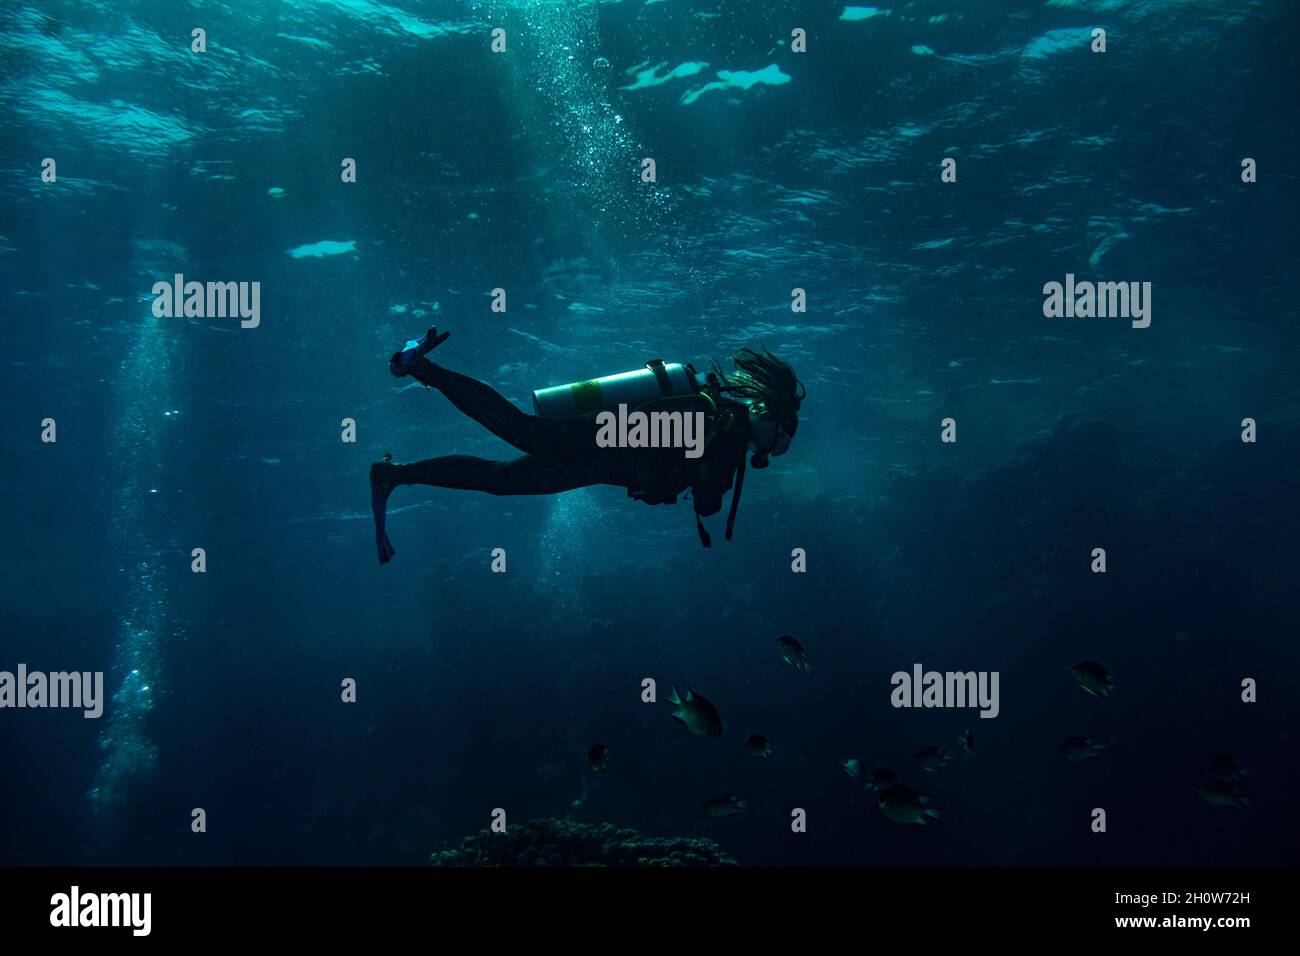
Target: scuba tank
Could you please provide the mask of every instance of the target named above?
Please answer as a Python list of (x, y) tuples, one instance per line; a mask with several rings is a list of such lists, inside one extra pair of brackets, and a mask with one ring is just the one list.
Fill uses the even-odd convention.
[(602, 411), (615, 411), (620, 404), (632, 409), (661, 398), (698, 394), (709, 382), (710, 377), (699, 375), (691, 364), (667, 363), (655, 358), (639, 369), (594, 379), (540, 389), (533, 392), (534, 411), (538, 416), (550, 418), (582, 416)]

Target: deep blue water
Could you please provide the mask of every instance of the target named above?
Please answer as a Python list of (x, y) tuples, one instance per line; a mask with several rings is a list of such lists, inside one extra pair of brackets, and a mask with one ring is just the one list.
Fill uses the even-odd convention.
[[(491, 813), (617, 823), (657, 835), (708, 836), (749, 864), (1230, 864), (1296, 862), (1298, 514), (1296, 6), (1288, 1), (904, 2), (873, 13), (838, 2), (479, 3), (360, 0), (17, 2), (0, 10), (0, 295), (5, 337), (0, 413), (0, 669), (105, 671), (110, 702), (99, 721), (68, 711), (0, 710), (0, 864), (417, 864), (489, 823)], [(435, 393), (388, 376), (387, 355), (433, 323), (453, 332), (438, 361), (491, 383), (526, 409), (534, 388), (635, 368), (653, 357), (700, 363), (761, 341), (794, 365), (809, 390), (792, 452), (748, 478), (733, 542), (700, 548), (687, 503), (651, 508), (607, 487), (536, 499), (400, 488), (390, 507), (395, 562), (376, 567), (365, 474), (376, 458), (513, 454)], [(914, 665), (1000, 673), (1001, 714), (892, 708), (890, 674)], [(261, 282), (261, 322), (153, 317), (151, 286), (179, 272), (197, 280)], [(1151, 282), (1151, 321), (1044, 317), (1042, 287), (1065, 278)], [(839, 760), (890, 768), (949, 812), (923, 829), (888, 823)], [(1195, 793), (1219, 752), (1248, 763), (1250, 808), (1211, 807)], [(726, 724), (720, 741), (694, 737), (668, 717), (672, 684), (708, 696)], [(911, 759), (922, 744), (951, 747), (972, 728), (977, 752), (932, 775)], [(1067, 669), (1083, 658), (1103, 662), (1118, 682), (1109, 701), (1085, 695)], [(1068, 764), (1055, 755), (1066, 736), (1115, 737), (1099, 760)], [(777, 635), (798, 636), (815, 668), (804, 678), (776, 655)], [(713, 820), (703, 800), (728, 791), (749, 797), (752, 814)], [(592, 773), (584, 755), (596, 740), (612, 748), (608, 774)], [(755, 761), (741, 745), (754, 732), (774, 741), (774, 759)], [(208, 833), (189, 832), (193, 807), (208, 811)], [(793, 807), (808, 811), (808, 833), (789, 832)], [(660, 703), (640, 702), (644, 677), (658, 681)], [(506, 549), (508, 573), (490, 573), (491, 549)], [(807, 549), (808, 572), (791, 573), (791, 549)], [(1106, 834), (1088, 829), (1094, 807), (1108, 811)], [(342, 679), (357, 680), (357, 703), (339, 701)], [(1095, 547), (1107, 549), (1106, 574), (1088, 570)], [(1258, 702), (1241, 702), (1242, 679), (1258, 680)], [(190, 52), (192, 28), (207, 30), (207, 52)], [(957, 182), (939, 181), (944, 157), (957, 159)], [(322, 241), (347, 252), (290, 256)], [(807, 53), (791, 51), (791, 29), (807, 30)], [(807, 290), (807, 312), (791, 312), (791, 289)], [(357, 182), (341, 182), (342, 158), (356, 159)], [(206, 549), (207, 573), (191, 573), (194, 547)]]

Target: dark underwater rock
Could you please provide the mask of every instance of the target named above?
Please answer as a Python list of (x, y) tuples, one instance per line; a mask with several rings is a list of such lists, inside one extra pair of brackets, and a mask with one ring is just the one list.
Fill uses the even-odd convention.
[(634, 830), (607, 824), (587, 824), (554, 819), (537, 819), (524, 824), (508, 826), (504, 833), (495, 833), (486, 829), (467, 836), (459, 849), (436, 852), (430, 856), (432, 865), (458, 867), (559, 867), (600, 866), (623, 867), (704, 867), (735, 866), (738, 862), (707, 838), (665, 838), (647, 837)]

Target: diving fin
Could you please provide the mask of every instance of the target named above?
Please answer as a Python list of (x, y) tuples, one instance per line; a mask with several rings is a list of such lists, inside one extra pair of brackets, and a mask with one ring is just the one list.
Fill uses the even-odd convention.
[(416, 361), (438, 346), (450, 336), (449, 332), (438, 333), (437, 327), (431, 327), (420, 339), (408, 341), (401, 350), (393, 354), (390, 360), (390, 372), (396, 377), (402, 377), (408, 374)]
[(396, 554), (386, 533), (386, 506), (389, 495), (395, 486), (384, 481), (379, 477), (383, 469), (391, 467), (391, 454), (386, 454), (383, 462), (377, 462), (372, 465), (370, 474), (372, 509), (375, 525), (376, 542), (379, 562), (381, 566), (387, 563)]

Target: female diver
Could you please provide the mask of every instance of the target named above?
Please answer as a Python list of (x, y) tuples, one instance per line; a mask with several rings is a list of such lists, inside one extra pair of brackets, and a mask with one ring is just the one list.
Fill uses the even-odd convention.
[(702, 412), (706, 427), (704, 449), (698, 458), (685, 457), (679, 448), (599, 447), (594, 413), (557, 417), (525, 414), (488, 385), (428, 361), (424, 356), (450, 336), (433, 329), (392, 356), (389, 370), (396, 377), (409, 376), (442, 392), (460, 411), (525, 454), (510, 461), (499, 461), (452, 454), (408, 464), (393, 463), (390, 454), (370, 467), (370, 483), (379, 562), (385, 564), (395, 555), (386, 533), (386, 503), (393, 489), (406, 484), (480, 491), (495, 495), (551, 494), (594, 485), (625, 487), (630, 497), (651, 504), (671, 504), (690, 488), (699, 536), (705, 548), (712, 542), (700, 519), (719, 512), (723, 495), (735, 484), (724, 536), (730, 540), (744, 479), (746, 453), (755, 468), (767, 467), (769, 457), (784, 455), (798, 427), (798, 411), (806, 391), (790, 366), (765, 349), (760, 353), (743, 347), (732, 356), (737, 370), (726, 377), (716, 365), (701, 384), (692, 369), (685, 394), (669, 394), (663, 363), (647, 363), (666, 393), (638, 406), (638, 411)]

